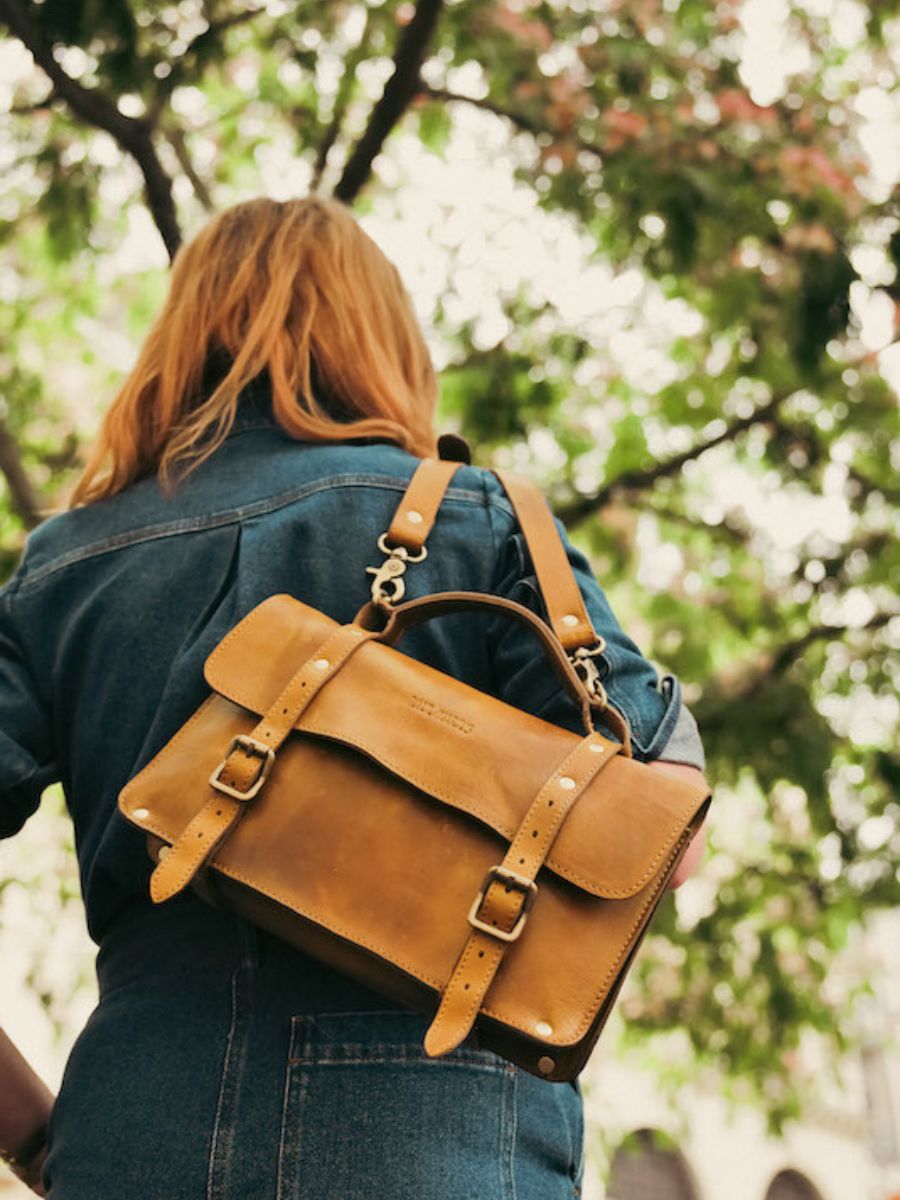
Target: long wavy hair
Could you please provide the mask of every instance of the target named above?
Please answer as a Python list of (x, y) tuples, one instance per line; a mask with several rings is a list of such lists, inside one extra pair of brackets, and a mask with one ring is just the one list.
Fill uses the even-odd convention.
[[(421, 457), (434, 452), (433, 418), (438, 381), (410, 299), (397, 270), (341, 202), (314, 196), (283, 202), (261, 197), (223, 210), (178, 251), (173, 264), (169, 294), (143, 344), (137, 360), (104, 417), (95, 443), (70, 500), (71, 507), (111, 497), (140, 478), (155, 474), (167, 491), (211, 455), (228, 435), (238, 409), (240, 393), (255, 377), (268, 375), (274, 418), (285, 433), (298, 439), (326, 441), (368, 436), (387, 438)], [(211, 363), (226, 364), (211, 392), (206, 386)]]

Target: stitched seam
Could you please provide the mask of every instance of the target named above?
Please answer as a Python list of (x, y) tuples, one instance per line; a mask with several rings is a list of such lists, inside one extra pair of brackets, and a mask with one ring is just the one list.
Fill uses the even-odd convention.
[[(475, 985), (469, 1005), (458, 1020), (468, 1028), (495, 978), (508, 947), (506, 943), (496, 946), (495, 940), (491, 938), (491, 947), (494, 951), (475, 971)], [(546, 857), (546, 850), (567, 815), (603, 766), (613, 759), (611, 755), (594, 764), (588, 763), (588, 767), (594, 766), (582, 786), (564, 809), (559, 810), (541, 838), (537, 854), (539, 858), (536, 869), (528, 874), (533, 878), (537, 875)], [(522, 832), (530, 822), (531, 812), (540, 810), (539, 802), (550, 792), (552, 784), (557, 783), (564, 769), (573, 769), (570, 765), (573, 761), (578, 764), (584, 750), (583, 743), (579, 743), (539, 790), (507, 852), (512, 852)], [(481, 931), (473, 930), (469, 935), (461, 957), (453, 971), (445, 994), (449, 999), (452, 988), (457, 991), (462, 983), (466, 963), (474, 951), (484, 940), (485, 934)], [(444, 1019), (453, 1021), (448, 1012)]]
[[(293, 1075), (291, 1068), (292, 1060), (289, 1055), (285, 1068), (285, 1080), (283, 1094), (277, 1165), (276, 1192), (276, 1200), (283, 1200), (285, 1192), (286, 1142), (288, 1135), (288, 1123), (289, 1103), (292, 1089)], [(291, 1027), (291, 1047), (293, 1046), (296, 1018), (292, 1018)]]
[[(176, 873), (165, 890), (171, 895), (176, 894), (195, 873), (204, 860), (211, 854), (220, 840), (236, 823), (242, 812), (238, 806), (221, 828), (215, 829), (210, 837), (197, 838), (193, 851), (189, 851), (181, 870)], [(203, 825), (212, 815), (211, 810), (219, 801), (215, 798), (211, 798), (187, 825), (176, 841), (172, 843), (173, 847), (188, 837), (195, 824)], [(164, 862), (161, 868), (159, 878), (165, 879), (170, 872), (166, 871)]]
[[(287, 1120), (290, 1113), (290, 1098), (294, 1093), (295, 1080), (290, 1057), (286, 1069), (289, 1083), (286, 1090), (283, 1114), (282, 1136), (279, 1148), (279, 1173), (277, 1181), (277, 1194), (278, 1200), (283, 1196), (288, 1185), (285, 1176), (289, 1159), (288, 1152), (293, 1156), (294, 1175), (298, 1169), (298, 1156), (302, 1137), (303, 1117), (306, 1106), (305, 1102), (309, 1084), (309, 1075), (302, 1071), (296, 1083), (296, 1125), (289, 1130)], [(291, 1023), (291, 1047), (292, 1049), (297, 1027), (296, 1016)], [(290, 1152), (285, 1148), (290, 1138)]]
[[(509, 832), (509, 827), (499, 828), (496, 817), (489, 815), (479, 806), (462, 802), (452, 798), (446, 791), (410, 771), (390, 756), (370, 749), (364, 743), (340, 730), (310, 721), (299, 728), (301, 732), (310, 732), (333, 738), (344, 744), (351, 745), (374, 758), (391, 772), (412, 783), (423, 792), (443, 801), (452, 807), (479, 817), (491, 828), (508, 840), (515, 834)], [(605, 888), (599, 895), (605, 898), (625, 898), (635, 895), (652, 876), (657, 863), (662, 859), (678, 837), (680, 831), (676, 828), (659, 851), (649, 867), (636, 886), (622, 889)], [(596, 896), (601, 885), (582, 876), (548, 857), (546, 861), (560, 875), (579, 884)], [(678, 809), (678, 819), (683, 820), (691, 811), (694, 802), (687, 802)]]
[[(405, 970), (415, 978), (439, 990), (441, 986), (440, 981), (372, 940), (362, 937), (355, 931), (326, 919), (318, 911), (307, 906), (300, 908), (285, 894), (251, 879), (237, 869), (213, 862), (209, 865), (221, 873), (244, 884), (326, 929), (367, 948)], [(659, 886), (653, 889), (626, 937), (619, 957), (610, 968), (592, 1002), (588, 1015), (576, 1029), (579, 1036), (591, 1023), (611, 980), (629, 949), (634, 932), (643, 919), (643, 915), (659, 890)], [(530, 1030), (496, 1008), (483, 1006), (481, 1010), (484, 1014), (495, 1017), (503, 1023), (524, 1033), (530, 1034)], [(158, 823), (146, 819), (141, 826), (165, 838), (171, 837)], [(572, 1042), (555, 1042), (546, 1038), (547, 1044), (567, 1046)]]
[[(215, 820), (214, 810), (217, 805), (230, 804), (232, 811), (224, 814), (227, 820), (218, 822), (208, 837), (198, 837), (193, 850), (188, 852), (181, 869), (174, 876), (169, 886), (170, 894), (179, 891), (196, 872), (197, 868), (214, 852), (223, 837), (231, 831), (246, 810), (246, 804), (242, 802), (235, 803), (228, 798), (213, 795), (195, 815), (179, 836), (178, 842), (183, 844), (196, 825), (202, 826)], [(360, 643), (363, 633), (350, 626), (355, 639), (344, 645), (339, 644), (337, 657), (328, 673), (315, 680), (303, 698), (301, 713), (320, 690), (337, 673)], [(299, 677), (317, 656), (332, 653), (329, 649), (347, 627), (339, 628), (320, 646), (292, 678), (271, 707), (283, 706), (285, 694), (291, 690)], [(162, 878), (169, 874), (164, 863), (160, 873)]]
[[(498, 969), (504, 953), (505, 945), (498, 947), (495, 939), (490, 939), (489, 946), (492, 952), (490, 957), (486, 957), (483, 967), (484, 974), (480, 980), (476, 979), (476, 986), (472, 996), (457, 1019), (449, 1012), (449, 1005), (444, 1009), (443, 1020), (435, 1020), (438, 1027), (449, 1022), (453, 1026), (464, 1025), (467, 1033), (484, 997)], [(463, 949), (462, 954), (452, 972), (444, 996), (451, 1004), (453, 999), (451, 989), (458, 990), (466, 965), (474, 950), (489, 936), (474, 930)]]
[[(540, 858), (537, 874), (547, 857), (547, 852), (565, 820), (576, 803), (590, 786), (602, 768), (612, 761), (618, 751), (614, 751), (594, 762), (587, 762), (587, 777), (567, 804), (559, 805), (548, 826), (541, 837), (537, 852)], [(579, 761), (583, 754), (583, 743), (579, 743), (550, 777), (539, 791), (528, 811), (516, 836), (521, 832), (532, 811), (539, 811), (538, 802), (550, 793), (552, 784), (557, 784), (564, 771), (586, 769), (581, 767)], [(569, 766), (574, 761), (575, 767)]]
[(240, 966), (232, 972), (231, 995), (231, 1021), (227, 1037), (221, 1077), (210, 1147), (207, 1178), (207, 1200), (215, 1200), (217, 1176), (217, 1157), (219, 1134), (229, 1069), (237, 1023), (237, 979)]
[[(661, 871), (656, 886), (650, 890), (649, 896), (641, 908), (622, 944), (622, 948), (618, 957), (611, 966), (594, 996), (589, 1007), (588, 1014), (576, 1028), (576, 1041), (580, 1040), (585, 1030), (591, 1025), (610, 984), (618, 972), (619, 967), (631, 948), (634, 936), (642, 923), (646, 912), (653, 902), (656, 896), (662, 889), (662, 879), (665, 873)], [(513, 1024), (496, 1010), (485, 1007), (481, 1011), (509, 1024)], [(670, 860), (677, 852), (677, 846), (670, 856)], [(521, 1025), (512, 1026), (521, 1029)], [(566, 1045), (572, 1043), (556, 1043)], [(682, 839), (687, 835), (683, 834)]]
[[(17, 591), (25, 591), (61, 570), (117, 550), (163, 538), (205, 531), (267, 515), (321, 492), (343, 487), (373, 488), (403, 493), (408, 484), (391, 477), (364, 474), (347, 477), (337, 476), (307, 484), (244, 506), (203, 517), (182, 518), (178, 520), (125, 531), (58, 556), (41, 566), (26, 570), (18, 579)], [(483, 506), (484, 498), (480, 493), (466, 488), (452, 487), (447, 490), (445, 500)], [(488, 504), (506, 511), (499, 499), (489, 499)]]
[(515, 1177), (516, 1144), (518, 1135), (518, 1083), (519, 1073), (517, 1069), (512, 1072), (511, 1095), (504, 1095), (505, 1102), (502, 1112), (503, 1117), (501, 1127), (502, 1131), (508, 1122), (510, 1129), (508, 1140), (508, 1154), (501, 1159), (501, 1195), (508, 1200), (516, 1200), (517, 1191)]
[[(509, 840), (515, 835), (507, 827), (500, 829), (496, 820), (475, 804), (463, 805), (438, 786), (433, 786), (405, 769), (386, 755), (376, 755), (362, 743), (339, 730), (308, 722), (299, 730), (332, 737), (344, 744), (352, 745), (367, 755), (376, 757), (383, 766), (412, 783), (425, 793), (443, 801), (452, 807), (478, 817), (493, 830)], [(135, 783), (146, 780), (188, 731), (192, 723), (199, 718), (205, 706), (216, 697), (214, 693), (153, 760), (122, 790), (121, 801), (132, 799), (131, 792)], [(677, 827), (659, 852), (636, 888), (618, 889), (607, 888), (600, 894), (603, 898), (622, 899), (635, 895), (653, 874), (656, 865), (679, 837)], [(601, 885), (560, 864), (558, 860), (548, 856), (545, 863), (562, 877), (581, 886), (596, 896)], [(677, 811), (679, 822), (689, 815), (695, 801), (686, 801)], [(151, 828), (171, 843), (172, 835), (143, 821), (140, 826)]]
[(464, 1056), (457, 1054), (435, 1058), (425, 1055), (381, 1052), (357, 1057), (345, 1056), (330, 1057), (324, 1054), (301, 1058), (289, 1059), (289, 1066), (305, 1066), (309, 1067), (326, 1066), (361, 1065), (380, 1066), (385, 1064), (396, 1065), (448, 1067), (472, 1067), (494, 1074), (512, 1074), (512, 1065), (505, 1067), (476, 1056)]
[[(354, 746), (418, 788), (453, 807), (479, 817), (484, 823), (510, 841), (516, 832), (507, 826), (500, 828), (495, 817), (489, 815), (476, 804), (457, 801), (445, 790), (408, 770), (398, 762), (382, 752), (377, 752), (363, 742), (348, 735), (344, 731), (330, 728), (307, 717), (303, 725), (295, 727), (301, 732), (317, 733)], [(637, 894), (652, 876), (658, 864), (679, 836), (677, 827), (659, 850), (646, 871), (636, 883), (613, 889), (561, 865), (557, 859), (547, 857), (547, 865), (559, 874), (594, 894), (609, 898), (625, 898)], [(217, 658), (242, 627), (258, 621), (262, 605), (258, 606), (223, 639), (207, 660), (206, 678), (209, 683), (213, 665), (218, 666)], [(229, 687), (229, 699), (253, 713), (254, 707), (250, 697), (241, 689)], [(678, 819), (682, 821), (690, 811), (690, 802), (686, 802), (678, 811)], [(593, 781), (593, 775), (585, 788)]]

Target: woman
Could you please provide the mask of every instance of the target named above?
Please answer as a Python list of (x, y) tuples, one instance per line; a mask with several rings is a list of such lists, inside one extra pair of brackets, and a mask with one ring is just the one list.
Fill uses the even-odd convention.
[[(61, 779), (73, 819), (89, 931), (98, 944), (99, 1003), (75, 1044), (55, 1105), (10, 1045), (0, 1042), (0, 1147), (50, 1200), (275, 1200), (471, 1200), (472, 1196), (550, 1200), (579, 1194), (584, 1151), (580, 1087), (542, 1081), (471, 1043), (433, 1061), (421, 1049), (427, 1020), (187, 893), (155, 909), (147, 898), (150, 864), (143, 838), (115, 810), (118, 792), (205, 699), (202, 663), (219, 640), (249, 610), (272, 593), (290, 592), (340, 621), (350, 621), (369, 593), (378, 540), (420, 457), (434, 453), (435, 374), (400, 276), (342, 205), (315, 197), (282, 203), (260, 199), (225, 210), (177, 254), (168, 299), (106, 419), (68, 510), (35, 530), (14, 579), (0, 593), (0, 835), (13, 835), (36, 807), (43, 787)], [(427, 559), (406, 574), (407, 596), (447, 589), (490, 591), (541, 609), (527, 552), (500, 486), (489, 472), (464, 465), (443, 502)], [(592, 621), (608, 642), (601, 669), (612, 701), (629, 720), (635, 757), (695, 777), (704, 768), (702, 746), (673, 675), (661, 680), (619, 626), (583, 556), (566, 542)], [(417, 630), (404, 645), (413, 655), (510, 702), (578, 731), (578, 716), (523, 632), (457, 615)], [(702, 851), (698, 837), (678, 870), (676, 885), (691, 872)], [(356, 1046), (353, 1063), (334, 1068), (332, 1050)]]

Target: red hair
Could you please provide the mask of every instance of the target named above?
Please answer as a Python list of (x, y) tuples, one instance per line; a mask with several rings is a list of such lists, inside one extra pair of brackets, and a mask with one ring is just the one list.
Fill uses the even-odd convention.
[[(237, 411), (239, 392), (260, 373), (268, 372), (275, 420), (288, 435), (307, 440), (336, 440), (364, 436), (386, 437), (421, 457), (434, 452), (433, 414), (438, 383), (425, 342), (399, 273), (341, 202), (315, 196), (282, 202), (260, 197), (222, 211), (178, 251), (173, 264), (169, 294), (144, 342), (136, 362), (105, 415), (97, 439), (70, 501), (71, 507), (112, 496), (144, 476), (156, 473), (165, 487), (171, 485), (175, 470), (184, 475), (213, 453), (228, 434)], [(203, 390), (204, 371), (214, 359), (228, 363), (228, 371), (209, 396)]]

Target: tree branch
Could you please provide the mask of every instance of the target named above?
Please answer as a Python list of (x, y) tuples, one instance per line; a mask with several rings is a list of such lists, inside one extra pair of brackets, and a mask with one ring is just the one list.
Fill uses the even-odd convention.
[(658, 480), (678, 473), (687, 462), (698, 458), (714, 447), (731, 440), (749, 428), (772, 419), (780, 406), (788, 399), (788, 393), (778, 393), (747, 417), (738, 418), (728, 424), (723, 432), (683, 452), (650, 467), (626, 471), (608, 483), (593, 496), (579, 498), (556, 508), (557, 515), (565, 524), (574, 524), (584, 519), (600, 508), (622, 491), (647, 488)]
[[(784, 673), (792, 664), (800, 659), (811, 645), (822, 640), (834, 641), (849, 634), (880, 629), (900, 615), (894, 612), (877, 612), (870, 620), (859, 626), (816, 625), (778, 647), (760, 652), (741, 663), (731, 666), (726, 670), (730, 681), (712, 679), (712, 688), (704, 688), (706, 704), (702, 700), (693, 710), (703, 728), (707, 730), (731, 720), (731, 704), (745, 705), (754, 698), (762, 687)], [(721, 698), (727, 701), (728, 708), (723, 708)]]
[(180, 127), (165, 128), (165, 135), (174, 152), (182, 170), (191, 184), (195, 194), (205, 212), (212, 214), (217, 210), (209, 189), (194, 167), (188, 151), (184, 132)]
[(888, 612), (879, 612), (862, 625), (846, 627), (821, 624), (811, 627), (803, 634), (783, 645), (772, 654), (769, 674), (781, 674), (795, 661), (800, 658), (809, 646), (820, 640), (833, 640), (846, 634), (864, 630), (875, 630), (883, 627), (900, 614)]
[(449, 102), (462, 102), (476, 107), (508, 120), (519, 129), (535, 136), (543, 132), (550, 132), (529, 117), (524, 114), (505, 107), (487, 98), (476, 98), (452, 92), (446, 89), (433, 87), (426, 85), (419, 85), (419, 93), (434, 99)]
[(34, 24), (20, 0), (0, 0), (0, 18), (31, 53), (35, 62), (48, 76), (57, 94), (81, 120), (110, 134), (123, 151), (135, 160), (143, 175), (148, 205), (171, 259), (182, 242), (172, 192), (172, 183), (159, 160), (151, 137), (151, 127), (146, 120), (125, 116), (110, 98), (96, 88), (87, 88), (66, 73), (55, 58), (50, 44), (39, 27)]
[(447, 102), (462, 102), (484, 110), (509, 121), (518, 129), (536, 137), (542, 133), (554, 138), (562, 138), (572, 140), (579, 148), (592, 154), (602, 161), (609, 159), (615, 152), (568, 130), (555, 130), (541, 125), (529, 116), (516, 110), (508, 108), (487, 98), (477, 98), (452, 92), (446, 89), (421, 85), (418, 93)]
[(160, 81), (146, 118), (150, 125), (155, 126), (172, 93), (183, 81), (188, 73), (190, 60), (211, 41), (231, 28), (247, 23), (266, 11), (264, 7), (259, 7), (237, 12), (210, 22), (205, 30), (192, 39), (182, 54), (176, 60), (167, 62), (171, 69), (169, 73)]
[(370, 176), (373, 162), (391, 131), (400, 119), (419, 89), (419, 72), (443, 7), (443, 0), (419, 0), (413, 17), (400, 36), (394, 58), (394, 70), (387, 82), (381, 97), (373, 107), (367, 126), (351, 154), (333, 194), (335, 198), (349, 205), (354, 200)]
[(0, 472), (5, 477), (13, 510), (22, 521), (27, 529), (32, 529), (42, 522), (39, 500), (23, 466), (19, 444), (0, 418)]
[(373, 8), (367, 8), (364, 27), (358, 43), (345, 59), (344, 68), (334, 105), (332, 119), (318, 148), (310, 190), (314, 192), (318, 191), (329, 153), (339, 136), (348, 104), (357, 67), (368, 50), (373, 26), (372, 20)]

